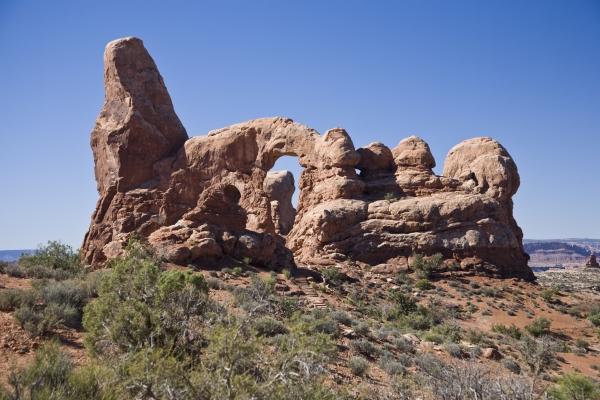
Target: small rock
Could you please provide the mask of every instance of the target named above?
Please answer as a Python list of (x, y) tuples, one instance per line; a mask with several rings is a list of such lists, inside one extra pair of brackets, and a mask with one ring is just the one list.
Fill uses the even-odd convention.
[(502, 354), (496, 349), (491, 347), (483, 349), (482, 356), (487, 359), (496, 360), (503, 358)]

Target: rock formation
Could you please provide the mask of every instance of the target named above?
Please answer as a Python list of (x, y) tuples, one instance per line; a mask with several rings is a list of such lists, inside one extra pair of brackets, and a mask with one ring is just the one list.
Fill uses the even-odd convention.
[(597, 255), (594, 254), (590, 255), (589, 259), (586, 264), (586, 267), (591, 268), (600, 268), (600, 266), (598, 262), (597, 261), (596, 256)]
[(275, 228), (277, 234), (286, 235), (292, 228), (295, 219), (296, 211), (292, 204), (292, 197), (294, 190), (294, 175), (289, 171), (271, 171), (268, 172), (263, 185), (263, 188), (270, 201), (271, 207), (271, 215)]
[[(415, 136), (402, 140), (393, 150), (378, 142), (356, 150), (348, 133), (339, 127), (322, 134), (286, 118), (265, 118), (234, 125), (189, 139), (177, 116), (158, 70), (139, 39), (127, 38), (108, 43), (105, 54), (105, 103), (94, 128), (91, 142), (100, 197), (83, 245), (83, 256), (87, 262), (97, 265), (120, 254), (126, 241), (133, 234), (145, 237), (166, 259), (179, 264), (217, 264), (233, 259), (248, 259), (254, 264), (272, 268), (292, 268), (296, 263), (314, 265), (342, 264), (359, 266), (399, 262), (415, 252), (426, 254), (439, 253), (465, 267), (501, 275), (533, 279), (522, 245), (522, 233), (512, 216), (512, 196), (520, 186), (517, 168), (507, 151), (491, 138), (475, 138), (457, 145), (448, 153), (442, 177), (432, 173), (435, 162), (427, 143)], [(299, 181), (300, 198), (297, 211), (293, 210), (290, 200), (294, 185), (291, 173), (269, 173), (278, 158), (285, 155), (297, 156), (303, 169)]]

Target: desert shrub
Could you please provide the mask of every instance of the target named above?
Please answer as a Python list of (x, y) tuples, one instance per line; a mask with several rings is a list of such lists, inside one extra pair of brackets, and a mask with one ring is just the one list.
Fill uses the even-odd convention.
[(74, 250), (68, 245), (55, 241), (50, 241), (45, 245), (40, 246), (35, 253), (28, 255), (23, 255), (18, 262), (18, 267), (23, 274), (28, 277), (43, 279), (68, 279), (81, 271), (82, 267), (79, 252)]
[(411, 267), (417, 274), (421, 278), (426, 280), (430, 279), (434, 272), (440, 268), (442, 263), (443, 257), (440, 253), (438, 253), (428, 258), (423, 257), (423, 255), (419, 254), (415, 254), (412, 262)]
[(501, 360), (501, 364), (508, 370), (516, 374), (520, 374), (521, 372), (521, 368), (519, 364), (513, 359), (509, 358), (505, 358)]
[(391, 376), (404, 374), (406, 370), (404, 364), (395, 359), (391, 353), (386, 353), (382, 355), (378, 362), (379, 367), (389, 375)]
[(352, 340), (350, 344), (353, 350), (357, 353), (372, 358), (379, 354), (379, 350), (373, 343), (366, 339), (363, 338), (359, 339)]
[(72, 328), (79, 328), (81, 324), (84, 306), (95, 293), (93, 283), (79, 279), (72, 279), (60, 281), (43, 281), (36, 284), (33, 289), (22, 293), (20, 299), (19, 307), (15, 309), (14, 316), (23, 328), (32, 335), (41, 336), (50, 333), (59, 326), (64, 326)]
[(556, 365), (556, 354), (557, 346), (550, 337), (544, 336), (536, 338), (525, 336), (522, 341), (518, 343), (518, 348), (525, 362), (534, 376), (538, 376), (542, 373), (552, 368)]
[(19, 278), (23, 278), (27, 276), (26, 270), (18, 265), (17, 263), (8, 263), (10, 264), (6, 264), (2, 269), (2, 272), (12, 277)]
[(417, 359), (417, 364), (419, 368), (418, 379), (434, 394), (435, 398), (446, 400), (460, 400), (499, 399), (526, 400), (533, 398), (529, 383), (522, 380), (511, 378), (504, 378), (481, 365), (471, 361), (461, 361), (457, 360), (447, 363), (430, 354), (424, 354)]
[(449, 355), (456, 358), (462, 358), (464, 355), (462, 348), (459, 344), (450, 342), (445, 344), (444, 348)]
[(549, 395), (550, 399), (557, 400), (596, 400), (600, 398), (600, 386), (591, 379), (578, 373), (569, 373), (559, 378), (555, 386), (548, 390), (547, 394)]
[(465, 333), (465, 337), (468, 342), (472, 344), (480, 344), (484, 341), (485, 337), (484, 333), (482, 331), (475, 329), (469, 328)]
[(559, 291), (555, 288), (546, 288), (541, 291), (540, 296), (545, 302), (549, 303), (553, 303), (556, 301), (555, 296), (558, 295)]
[(209, 289), (215, 290), (219, 290), (224, 289), (225, 286), (223, 282), (219, 279), (215, 277), (208, 277), (207, 279), (206, 277), (206, 282)]
[(166, 348), (174, 356), (198, 352), (204, 341), (195, 328), (214, 308), (213, 304), (208, 298), (208, 286), (201, 275), (178, 271), (162, 271), (156, 261), (146, 256), (145, 250), (132, 243), (127, 256), (113, 261), (111, 270), (102, 281), (97, 299), (86, 306), (83, 324), (88, 333), (85, 339), (86, 345), (94, 354), (103, 355), (119, 352), (134, 351), (143, 347)]
[(255, 274), (251, 276), (251, 281), (249, 287), (234, 287), (233, 292), (235, 304), (240, 307), (247, 313), (254, 315), (268, 315), (282, 317), (289, 317), (300, 308), (297, 300), (289, 297), (282, 297), (277, 295), (275, 291), (275, 285), (276, 281), (271, 277), (264, 279)]
[(348, 366), (353, 374), (357, 376), (364, 376), (368, 370), (369, 365), (368, 363), (364, 358), (355, 356), (351, 358), (348, 362)]
[(427, 279), (423, 278), (421, 279), (420, 279), (415, 283), (415, 287), (420, 290), (430, 290), (435, 288), (435, 286)]
[(273, 318), (267, 316), (259, 319), (254, 323), (254, 326), (258, 335), (261, 336), (273, 336), (289, 332), (285, 325), (281, 322)]
[(522, 331), (513, 324), (509, 326), (508, 326), (501, 324), (494, 324), (491, 328), (493, 332), (496, 332), (510, 337), (517, 340), (521, 339), (522, 335)]
[(584, 339), (580, 338), (577, 338), (575, 342), (575, 346), (585, 352), (589, 350), (590, 348), (590, 343)]
[(339, 286), (343, 283), (344, 275), (337, 268), (333, 267), (327, 267), (321, 270), (321, 275), (325, 283), (334, 286), (334, 287)]
[(551, 323), (547, 318), (541, 317), (536, 319), (530, 324), (525, 327), (528, 333), (529, 333), (533, 336), (538, 337), (549, 334)]
[(404, 315), (417, 311), (417, 302), (412, 296), (405, 294), (398, 290), (394, 290), (389, 293), (389, 298), (394, 306), (395, 314)]
[(431, 331), (427, 331), (422, 337), (423, 341), (431, 342), (437, 344), (442, 344), (444, 341), (444, 337), (437, 332)]
[(588, 320), (596, 327), (600, 327), (600, 308), (596, 307), (595, 306), (590, 312), (588, 316)]
[(293, 275), (290, 269), (286, 268), (282, 270), (282, 272), (284, 276), (287, 280), (289, 280), (293, 278)]
[(362, 336), (368, 336), (370, 332), (370, 328), (368, 324), (364, 321), (360, 321), (356, 323), (354, 327), (354, 331), (357, 335)]
[(108, 375), (106, 369), (92, 364), (83, 367), (75, 368), (66, 354), (61, 351), (59, 345), (54, 342), (47, 342), (36, 351), (33, 361), (25, 368), (12, 371), (8, 379), (9, 387), (0, 388), (0, 400), (75, 400), (85, 399), (94, 400), (107, 400), (116, 399), (116, 395), (109, 385), (112, 377)]
[(406, 353), (414, 353), (415, 351), (415, 347), (411, 341), (403, 337), (398, 337), (400, 338), (395, 338), (393, 343), (396, 348), (400, 351)]
[(353, 320), (351, 316), (346, 312), (342, 310), (333, 310), (330, 315), (333, 320), (337, 321), (337, 322), (346, 326), (352, 326)]
[(431, 332), (440, 336), (443, 338), (443, 341), (450, 342), (460, 342), (462, 334), (462, 329), (455, 323), (450, 321), (446, 321), (442, 323), (431, 328)]
[(30, 298), (32, 292), (18, 289), (8, 289), (0, 289), (0, 311), (9, 312), (14, 310), (24, 303), (33, 301)]
[(191, 399), (226, 398), (294, 399), (315, 398), (334, 399), (334, 393), (322, 384), (324, 365), (336, 352), (331, 326), (337, 327), (337, 323), (330, 318), (328, 312), (318, 311), (304, 315), (293, 311), (289, 317), (281, 311), (285, 302), (273, 291), (273, 279), (262, 280), (254, 275), (247, 290), (234, 290), (234, 295), (241, 306), (240, 315), (230, 315), (208, 299), (208, 286), (199, 275), (177, 271), (163, 271), (154, 258), (138, 254), (134, 246), (126, 256), (114, 262), (111, 270), (103, 280), (97, 299), (85, 307), (84, 324), (88, 332), (85, 341), (94, 356), (111, 366), (114, 376), (114, 384), (123, 394), (121, 398)]

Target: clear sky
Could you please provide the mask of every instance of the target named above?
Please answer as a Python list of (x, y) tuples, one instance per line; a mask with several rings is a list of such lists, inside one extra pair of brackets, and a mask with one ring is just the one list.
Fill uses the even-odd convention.
[(392, 146), (413, 133), (429, 141), (440, 171), (449, 148), (467, 138), (484, 135), (498, 139), (516, 159), (523, 184), (514, 199), (516, 218), (528, 238), (600, 237), (600, 0), (400, 1), (152, 1), (54, 1), (0, 0), (0, 249), (30, 248), (49, 239), (59, 239), (79, 247), (97, 199), (89, 134), (103, 102), (102, 54), (106, 42), (124, 36), (140, 36), (162, 72), (177, 112), (190, 136), (257, 117), (285, 115), (321, 131), (338, 126), (348, 129), (357, 147), (376, 141)]

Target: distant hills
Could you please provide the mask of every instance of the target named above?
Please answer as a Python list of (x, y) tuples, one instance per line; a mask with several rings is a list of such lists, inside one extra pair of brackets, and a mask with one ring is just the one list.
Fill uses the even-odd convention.
[(15, 261), (19, 259), (21, 255), (26, 254), (30, 254), (35, 251), (31, 249), (23, 249), (21, 250), (0, 250), (0, 261), (10, 262)]
[(600, 239), (570, 238), (565, 239), (548, 239), (544, 240), (528, 239), (524, 239), (524, 246), (525, 250), (530, 256), (529, 266), (533, 268), (567, 268), (576, 267), (584, 265), (589, 257), (593, 253), (600, 257)]

